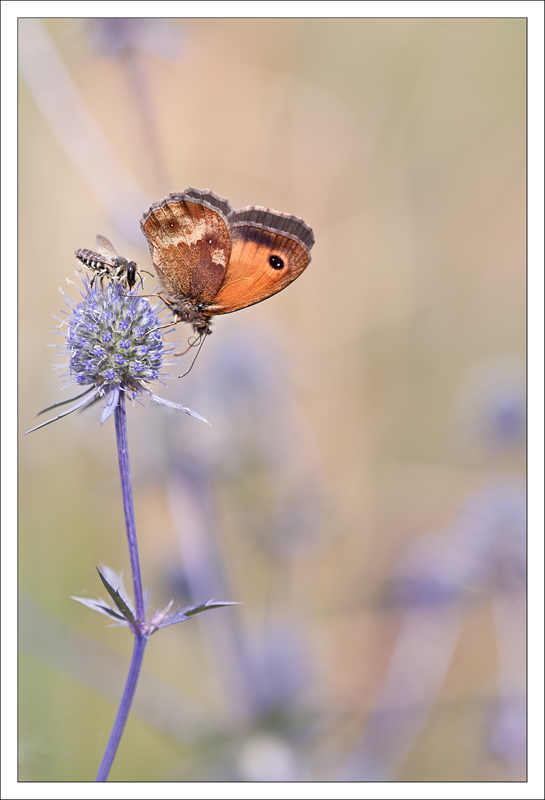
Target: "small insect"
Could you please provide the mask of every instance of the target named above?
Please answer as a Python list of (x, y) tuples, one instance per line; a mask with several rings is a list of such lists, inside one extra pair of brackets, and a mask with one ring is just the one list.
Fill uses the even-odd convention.
[(96, 251), (85, 249), (77, 249), (74, 254), (83, 265), (94, 271), (90, 283), (91, 289), (97, 278), (102, 282), (105, 277), (111, 280), (125, 281), (129, 289), (132, 289), (136, 282), (139, 274), (138, 267), (136, 263), (118, 255), (114, 247), (106, 237), (100, 235), (96, 236)]

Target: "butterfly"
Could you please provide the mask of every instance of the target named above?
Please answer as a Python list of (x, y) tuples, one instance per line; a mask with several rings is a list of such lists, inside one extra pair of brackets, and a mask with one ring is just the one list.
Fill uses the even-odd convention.
[(94, 271), (90, 283), (91, 289), (97, 279), (102, 280), (106, 277), (112, 280), (124, 281), (131, 290), (135, 284), (138, 276), (138, 267), (136, 263), (118, 255), (114, 247), (106, 237), (100, 235), (96, 236), (96, 252), (86, 249), (77, 249), (74, 254), (83, 265)]
[(208, 190), (189, 188), (180, 193), (173, 193), (152, 205), (143, 215), (140, 224), (149, 246), (151, 257), (161, 285), (162, 297), (179, 321), (190, 323), (199, 338), (210, 333), (211, 318), (216, 315), (230, 313), (262, 301), (287, 287), (305, 270), (310, 261), (310, 251), (315, 241), (313, 230), (299, 218), (257, 206), (234, 210), (227, 200)]

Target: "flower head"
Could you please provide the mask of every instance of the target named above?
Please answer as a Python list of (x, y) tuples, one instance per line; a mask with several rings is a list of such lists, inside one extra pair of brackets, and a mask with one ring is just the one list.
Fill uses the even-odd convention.
[(161, 369), (164, 346), (158, 319), (146, 298), (127, 294), (119, 283), (111, 282), (104, 290), (96, 284), (73, 309), (66, 335), (66, 346), (70, 356), (70, 371), (77, 384), (107, 387), (116, 385), (130, 391), (139, 392), (141, 384), (158, 378)]
[(80, 400), (75, 406), (31, 430), (42, 427), (80, 408), (90, 405), (105, 396), (106, 402), (101, 417), (102, 423), (113, 413), (118, 403), (120, 391), (134, 399), (143, 392), (156, 401), (202, 419), (199, 415), (182, 406), (159, 397), (152, 392), (149, 385), (151, 381), (161, 379), (164, 355), (173, 349), (164, 345), (159, 317), (147, 299), (126, 291), (120, 283), (112, 281), (105, 288), (95, 283), (92, 289), (85, 278), (80, 302), (76, 303), (63, 292), (69, 308), (58, 329), (65, 339), (61, 352), (69, 356), (70, 378), (72, 382), (89, 388), (75, 398), (48, 407), (44, 412), (74, 400)]

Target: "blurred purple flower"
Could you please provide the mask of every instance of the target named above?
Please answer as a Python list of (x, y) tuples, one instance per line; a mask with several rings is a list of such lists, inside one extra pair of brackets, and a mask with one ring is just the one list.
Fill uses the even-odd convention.
[(177, 57), (180, 51), (181, 40), (183, 35), (181, 30), (170, 21), (159, 18), (95, 18), (92, 22), (91, 44), (97, 51), (113, 59), (119, 59), (133, 49), (166, 59), (173, 59)]
[(527, 742), (526, 730), (527, 722), (525, 697), (502, 696), (494, 704), (491, 712), (487, 721), (488, 737), (488, 753), (493, 757), (506, 763), (508, 767), (518, 768), (525, 763)]
[(457, 448), (461, 446), (465, 453), (494, 455), (512, 448), (524, 446), (526, 441), (526, 373), (524, 361), (516, 357), (498, 356), (477, 364), (466, 376), (457, 399), (458, 415), (456, 422), (456, 436)]

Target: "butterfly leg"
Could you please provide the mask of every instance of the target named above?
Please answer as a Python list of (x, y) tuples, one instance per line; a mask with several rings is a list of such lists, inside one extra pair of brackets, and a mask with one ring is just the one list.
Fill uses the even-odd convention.
[(190, 367), (181, 375), (177, 377), (181, 378), (184, 377), (190, 372), (194, 365), (200, 352), (206, 338), (206, 335), (202, 334), (191, 344), (190, 344), (186, 350), (179, 354), (173, 354), (176, 355), (182, 355), (198, 343), (198, 349), (192, 361)]
[(199, 335), (188, 340), (188, 346), (182, 351), (174, 353), (172, 355), (176, 357), (185, 355), (190, 349), (197, 346), (201, 347), (203, 337), (203, 333)]
[[(181, 320), (178, 319), (173, 322), (150, 329), (146, 334), (147, 335), (152, 332), (163, 329), (171, 327)], [(159, 294), (151, 294), (149, 295), (139, 295), (142, 297), (157, 297), (160, 299), (172, 310), (172, 303), (167, 300)]]

